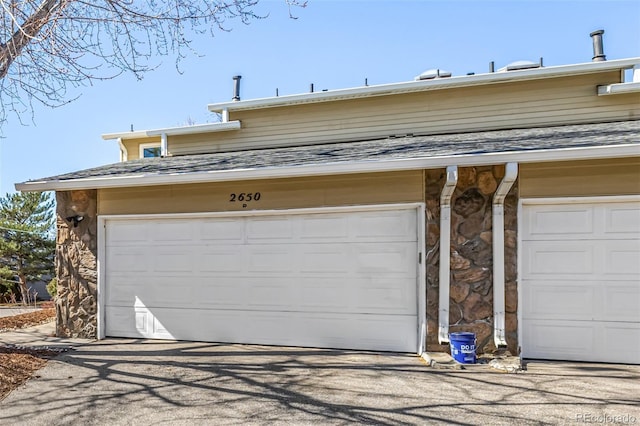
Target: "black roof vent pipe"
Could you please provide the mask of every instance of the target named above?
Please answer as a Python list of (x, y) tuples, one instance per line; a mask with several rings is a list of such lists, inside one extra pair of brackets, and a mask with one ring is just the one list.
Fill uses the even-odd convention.
[(603, 46), (603, 40), (602, 36), (605, 31), (603, 30), (598, 30), (589, 34), (592, 38), (593, 44), (593, 55), (592, 61), (595, 62), (606, 61), (606, 57), (604, 53)]
[(234, 92), (232, 100), (235, 101), (240, 101), (240, 83), (241, 75), (235, 75), (237, 76), (233, 76), (234, 84)]

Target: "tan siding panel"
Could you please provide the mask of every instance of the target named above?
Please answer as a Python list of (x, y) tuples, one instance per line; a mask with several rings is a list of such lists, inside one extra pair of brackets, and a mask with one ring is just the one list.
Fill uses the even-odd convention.
[(127, 152), (128, 160), (140, 159), (140, 150), (139, 148), (141, 144), (156, 143), (160, 143), (160, 137), (158, 136), (156, 137), (143, 138), (127, 139), (123, 140), (123, 144), (126, 146)]
[[(273, 180), (194, 184), (99, 190), (98, 214), (148, 214), (256, 210), (303, 208), (330, 206), (423, 202), (423, 180), (421, 171), (384, 173)], [(247, 206), (243, 208), (243, 202), (230, 202), (230, 194), (254, 193), (259, 192), (261, 196), (259, 201), (246, 202)]]
[(640, 194), (640, 157), (634, 158), (546, 163), (526, 164), (520, 165), (520, 194), (522, 198), (567, 197), (578, 196), (633, 195)]
[(177, 155), (190, 153), (213, 152), (224, 150), (296, 145), (362, 139), (409, 133), (427, 134), (477, 131), (482, 130), (640, 118), (640, 95), (597, 97), (596, 85), (620, 81), (618, 71), (599, 74), (524, 82), (387, 96), (289, 107), (233, 112), (231, 118), (242, 121), (242, 131), (204, 135), (192, 135), (169, 138), (170, 152)]

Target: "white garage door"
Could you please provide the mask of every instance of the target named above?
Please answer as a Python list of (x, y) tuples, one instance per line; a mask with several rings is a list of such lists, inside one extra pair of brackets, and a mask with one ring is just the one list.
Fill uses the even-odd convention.
[(616, 202), (600, 199), (599, 202), (531, 205), (523, 204), (522, 267), (522, 307), (523, 357), (532, 358), (630, 363), (640, 363), (640, 202)]
[(418, 267), (417, 211), (413, 208), (404, 210), (348, 211), (308, 214), (281, 214), (237, 217), (180, 217), (106, 218), (105, 259), (104, 272), (106, 335), (111, 336), (185, 340), (416, 352), (418, 345), (417, 291)]

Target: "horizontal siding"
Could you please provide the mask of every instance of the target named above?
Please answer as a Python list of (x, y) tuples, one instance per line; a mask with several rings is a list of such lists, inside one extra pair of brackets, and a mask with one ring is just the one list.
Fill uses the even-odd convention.
[(241, 111), (231, 115), (242, 122), (242, 130), (215, 134), (176, 136), (169, 138), (169, 151), (175, 155), (244, 149), (311, 144), (384, 137), (392, 135), (451, 133), (549, 125), (570, 124), (640, 118), (640, 95), (636, 94), (604, 97), (597, 97), (596, 85), (618, 82), (620, 78), (618, 71), (599, 74), (485, 86), (396, 95), (259, 110)]
[(127, 151), (127, 156), (128, 160), (134, 160), (140, 158), (140, 150), (139, 148), (141, 144), (160, 143), (160, 136), (145, 138), (127, 139), (123, 140), (123, 144)]
[(525, 198), (594, 196), (619, 195), (640, 195), (640, 157), (633, 158), (548, 163), (524, 164), (520, 166), (519, 189), (520, 197)]
[[(421, 170), (405, 172), (383, 173), (253, 181), (175, 185), (114, 189), (100, 189), (98, 195), (98, 214), (149, 214), (283, 209), (331, 206), (400, 203), (424, 201), (423, 179)], [(254, 194), (260, 192), (260, 201), (247, 202), (244, 208), (242, 202), (230, 202), (230, 194), (250, 193)]]

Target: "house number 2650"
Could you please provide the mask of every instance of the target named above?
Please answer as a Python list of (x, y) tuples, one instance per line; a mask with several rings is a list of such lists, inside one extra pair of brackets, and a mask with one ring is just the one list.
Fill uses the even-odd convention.
[(238, 202), (243, 203), (243, 207), (247, 207), (247, 203), (253, 201), (259, 201), (261, 198), (261, 192), (247, 193), (241, 192), (243, 193), (231, 193), (229, 196), (229, 202), (233, 203)]

